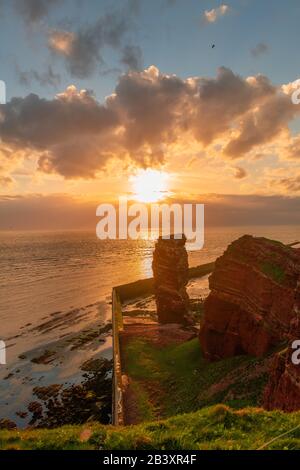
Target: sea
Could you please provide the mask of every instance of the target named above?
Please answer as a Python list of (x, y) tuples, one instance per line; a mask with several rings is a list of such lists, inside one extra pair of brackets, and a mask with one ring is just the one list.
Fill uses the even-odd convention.
[[(13, 419), (19, 427), (24, 427), (29, 421), (16, 415), (16, 411), (24, 409), (33, 398), (32, 391), (36, 385), (46, 385), (52, 383), (70, 384), (81, 382), (80, 364), (91, 357), (99, 357), (112, 358), (112, 342), (110, 329), (106, 328), (100, 341), (78, 343), (78, 337), (82, 338), (82, 332), (95, 331), (111, 322), (111, 287), (152, 276), (152, 257), (155, 240), (99, 240), (94, 232), (82, 231), (62, 232), (0, 232), (0, 340), (4, 341), (6, 346), (6, 364), (0, 365), (0, 419), (6, 418)], [(223, 253), (228, 244), (242, 235), (247, 234), (266, 237), (288, 243), (300, 240), (300, 226), (261, 226), (219, 227), (206, 229), (204, 247), (197, 251), (189, 251), (189, 265), (194, 266), (213, 261)]]

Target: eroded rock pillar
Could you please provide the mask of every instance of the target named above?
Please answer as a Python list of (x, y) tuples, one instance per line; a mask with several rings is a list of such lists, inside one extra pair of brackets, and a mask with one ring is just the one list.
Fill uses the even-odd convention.
[(174, 235), (169, 239), (164, 239), (160, 237), (156, 243), (152, 264), (155, 288), (155, 294), (157, 309), (158, 319), (160, 323), (172, 323), (189, 324), (189, 298), (186, 290), (186, 286), (188, 282), (188, 256), (185, 246), (186, 238), (183, 234), (182, 239), (174, 239)]

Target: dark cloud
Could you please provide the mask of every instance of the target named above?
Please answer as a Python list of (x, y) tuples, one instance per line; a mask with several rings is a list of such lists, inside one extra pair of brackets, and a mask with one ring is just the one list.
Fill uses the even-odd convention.
[[(15, 230), (86, 229), (94, 230), (95, 224), (95, 208), (103, 201), (99, 200), (91, 202), (86, 202), (67, 195), (61, 194), (46, 196), (35, 194), (30, 194), (25, 196), (0, 196), (0, 230), (11, 229)], [(200, 194), (194, 202), (205, 204), (206, 227), (223, 226), (231, 226), (246, 227), (241, 229), (241, 235), (250, 231), (249, 226), (255, 226), (253, 234), (269, 236), (265, 230), (258, 232), (257, 226), (276, 225), (300, 224), (300, 197), (292, 197), (274, 196), (270, 197), (246, 195), (236, 195)], [(178, 201), (174, 199), (169, 201), (181, 203), (192, 201)]]
[(51, 8), (62, 3), (63, 0), (14, 0), (14, 5), (17, 11), (19, 12), (26, 22), (36, 22), (47, 16)]
[[(0, 107), (0, 137), (4, 146), (37, 155), (40, 170), (46, 172), (56, 172), (67, 178), (91, 178), (96, 176), (98, 171), (104, 169), (109, 160), (115, 158), (122, 159), (125, 165), (130, 160), (134, 165), (142, 167), (157, 166), (163, 163), (170, 147), (175, 143), (198, 142), (202, 148), (218, 143), (222, 154), (228, 158), (239, 158), (263, 144), (268, 144), (283, 133), (287, 136), (289, 123), (300, 111), (299, 107), (293, 105), (289, 94), (272, 85), (266, 77), (260, 75), (245, 79), (224, 68), (220, 69), (216, 78), (196, 77), (184, 80), (174, 75), (161, 74), (156, 67), (152, 66), (143, 71), (130, 71), (120, 77), (114, 93), (101, 105), (90, 92), (77, 90), (73, 85), (52, 100), (46, 100), (32, 94), (24, 98), (15, 98)], [(241, 168), (236, 176), (241, 179), (244, 175)]]
[(61, 78), (60, 74), (54, 72), (51, 66), (49, 65), (46, 71), (39, 72), (32, 69), (28, 71), (21, 70), (17, 66), (16, 70), (18, 78), (20, 84), (29, 87), (33, 82), (37, 82), (42, 87), (46, 86), (50, 86), (57, 89), (61, 82)]
[(108, 46), (119, 50), (123, 47), (122, 42), (126, 33), (129, 29), (129, 18), (121, 13), (110, 13), (97, 20), (95, 24), (86, 26), (78, 31), (74, 32), (59, 30), (54, 30), (50, 31), (48, 41), (49, 48), (56, 54), (62, 57), (65, 61), (68, 70), (71, 75), (82, 79), (87, 77), (96, 71), (98, 67), (104, 64), (104, 60), (102, 56), (103, 49)]
[(192, 91), (184, 81), (175, 76), (171, 76), (161, 75), (156, 67), (152, 66), (146, 72), (131, 72), (121, 77), (117, 86), (114, 94), (108, 103), (110, 107), (116, 110), (120, 114), (125, 125), (124, 141), (128, 149), (133, 152), (146, 144), (153, 147), (158, 146), (162, 143), (175, 141), (177, 128), (182, 125), (182, 119), (184, 119), (184, 103), (188, 96)]
[(290, 95), (279, 92), (270, 96), (258, 107), (249, 111), (241, 120), (240, 124), (239, 135), (231, 140), (225, 148), (224, 152), (233, 158), (240, 157), (248, 152), (256, 146), (270, 142), (283, 131), (287, 131), (289, 122), (299, 113), (300, 109), (292, 103)]
[(298, 176), (286, 177), (288, 178), (282, 178), (278, 180), (273, 180), (272, 183), (275, 186), (280, 186), (287, 191), (295, 193), (300, 191), (300, 175), (296, 175)]
[(25, 229), (36, 230), (67, 229), (87, 229), (93, 227), (92, 220), (95, 226), (95, 204), (85, 203), (74, 198), (63, 194), (58, 194), (50, 196), (45, 196), (37, 194), (32, 194), (25, 196), (0, 196), (0, 230), (27, 230)]
[(256, 107), (268, 97), (276, 94), (276, 89), (265, 76), (259, 75), (250, 79), (245, 79), (234, 73), (229, 68), (221, 67), (219, 70), (216, 78), (200, 78), (195, 81), (195, 98), (193, 102), (194, 112), (194, 131), (199, 140), (205, 144), (209, 144), (219, 135), (230, 129), (233, 123), (236, 119), (240, 119), (249, 111)]
[[(111, 132), (115, 129), (118, 122), (118, 118), (115, 112), (100, 104), (87, 92), (78, 93), (74, 87), (70, 87), (62, 94), (53, 100), (42, 99), (32, 93), (25, 98), (13, 98), (5, 107), (5, 119), (0, 125), (0, 134), (4, 144), (10, 143), (14, 148), (27, 149), (40, 155), (39, 160), (39, 167), (46, 172), (58, 172), (67, 178), (78, 177), (88, 178), (95, 175), (95, 170), (103, 167), (113, 141), (113, 136)], [(110, 137), (109, 142), (105, 142), (107, 133)], [(102, 153), (101, 146), (105, 146)]]
[(234, 169), (235, 173), (234, 174), (235, 178), (240, 179), (242, 179), (246, 177), (247, 175), (247, 173), (245, 169), (241, 167), (237, 167)]
[(136, 71), (142, 69), (143, 63), (143, 56), (141, 48), (138, 46), (130, 46), (128, 45), (124, 47), (122, 51), (121, 62), (125, 65), (130, 69)]
[(5, 118), (0, 125), (0, 133), (4, 142), (13, 142), (20, 145), (28, 145), (37, 148), (46, 148), (51, 145), (63, 142), (78, 135), (79, 131), (83, 135), (100, 133), (106, 129), (116, 124), (116, 117), (115, 113), (104, 106), (97, 103), (95, 99), (87, 92), (78, 93), (74, 87), (69, 87), (64, 94), (60, 94), (55, 100), (49, 100), (41, 98), (34, 94), (30, 94), (25, 98), (14, 98), (4, 106), (5, 112)]
[(269, 47), (266, 43), (260, 42), (252, 49), (251, 48), (251, 53), (254, 58), (258, 57), (268, 52), (269, 51)]

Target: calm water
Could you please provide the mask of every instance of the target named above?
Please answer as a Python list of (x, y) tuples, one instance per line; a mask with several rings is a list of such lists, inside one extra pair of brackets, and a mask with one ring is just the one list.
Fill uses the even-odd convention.
[[(110, 296), (112, 286), (151, 276), (151, 264), (154, 241), (99, 241), (93, 233), (81, 232), (55, 233), (0, 233), (0, 332), (2, 339), (18, 332), (21, 327), (28, 323), (37, 324), (46, 316), (54, 312), (80, 308), (105, 299)], [(189, 253), (189, 261), (191, 266), (211, 261), (221, 254), (230, 242), (245, 233), (265, 236), (288, 243), (300, 238), (300, 226), (265, 227), (239, 227), (206, 230), (204, 248), (200, 251)]]
[[(111, 357), (111, 335), (109, 331), (102, 341), (99, 340), (75, 350), (68, 346), (82, 331), (100, 327), (110, 322), (111, 309), (110, 300), (112, 286), (152, 276), (151, 264), (154, 241), (99, 241), (93, 233), (83, 232), (53, 233), (26, 233), (0, 233), (0, 339), (5, 340), (7, 348), (7, 366), (0, 366), (0, 417), (11, 417), (21, 426), (25, 426), (26, 421), (16, 419), (15, 411), (32, 399), (33, 386), (54, 383), (70, 384), (80, 382), (81, 376), (78, 372), (83, 361), (92, 357)], [(189, 252), (189, 264), (193, 266), (215, 260), (222, 253), (229, 243), (245, 233), (272, 238), (288, 243), (300, 239), (300, 227), (285, 226), (275, 227), (238, 227), (207, 230), (205, 234), (205, 245), (202, 250)], [(31, 360), (49, 349), (56, 352), (55, 360), (48, 364), (37, 364)], [(20, 358), (20, 354), (28, 358)]]

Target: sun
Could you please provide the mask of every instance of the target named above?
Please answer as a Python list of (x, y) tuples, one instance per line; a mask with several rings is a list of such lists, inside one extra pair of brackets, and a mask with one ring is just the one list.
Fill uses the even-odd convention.
[(167, 190), (168, 174), (164, 172), (156, 170), (146, 169), (148, 170), (141, 170), (135, 175), (131, 177), (131, 181), (134, 194), (134, 198), (139, 201), (149, 203), (158, 201), (165, 197)]

